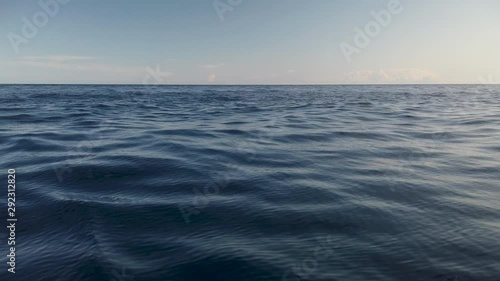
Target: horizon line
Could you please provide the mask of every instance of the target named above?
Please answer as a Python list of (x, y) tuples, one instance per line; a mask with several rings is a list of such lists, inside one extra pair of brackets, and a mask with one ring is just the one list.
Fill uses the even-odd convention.
[(416, 84), (412, 83), (399, 83), (401, 84), (388, 83), (346, 84), (327, 83), (307, 84), (153, 84), (131, 83), (0, 83), (0, 85), (62, 85), (69, 86), (73, 85), (78, 86), (86, 85), (93, 86), (91, 85), (98, 86), (108, 85), (111, 86), (406, 86), (416, 86), (445, 85), (500, 85), (500, 83), (420, 83)]

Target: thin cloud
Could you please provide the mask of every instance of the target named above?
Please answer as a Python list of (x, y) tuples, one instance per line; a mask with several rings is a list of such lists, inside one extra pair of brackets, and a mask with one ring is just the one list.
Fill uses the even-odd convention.
[(214, 69), (219, 68), (225, 65), (224, 63), (219, 63), (217, 64), (213, 64), (199, 65), (200, 68), (210, 69)]
[(213, 73), (209, 75), (207, 79), (207, 81), (211, 83), (216, 81), (216, 75), (217, 74)]
[(415, 83), (437, 83), (441, 81), (440, 77), (435, 73), (431, 71), (427, 70), (419, 69), (381, 69), (377, 71), (370, 70), (358, 71), (345, 73), (345, 79), (347, 83), (370, 84), (387, 84), (400, 83), (404, 84)]
[(19, 66), (28, 66), (44, 68), (57, 69), (71, 71), (79, 71), (100, 72), (107, 73), (130, 74), (135, 75), (145, 73), (145, 67), (134, 67), (113, 65), (95, 62), (98, 59), (94, 57), (76, 56), (24, 56), (26, 57), (21, 57), (10, 62), (11, 64)]
[(61, 55), (59, 56), (27, 56), (21, 57), (17, 60), (20, 61), (29, 61), (50, 62), (61, 62), (80, 61), (85, 61), (98, 59), (96, 57), (84, 56), (77, 56)]

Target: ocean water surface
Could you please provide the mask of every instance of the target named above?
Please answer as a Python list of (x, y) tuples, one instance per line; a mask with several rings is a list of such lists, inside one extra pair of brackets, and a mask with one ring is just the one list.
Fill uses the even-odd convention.
[[(295, 280), (395, 280), (455, 280), (500, 281), (500, 85), (310, 86), (224, 86), (0, 85), (0, 148), (1, 190), (0, 232), (0, 280), (97, 281)], [(7, 169), (16, 169), (16, 275), (7, 272), (7, 188)]]

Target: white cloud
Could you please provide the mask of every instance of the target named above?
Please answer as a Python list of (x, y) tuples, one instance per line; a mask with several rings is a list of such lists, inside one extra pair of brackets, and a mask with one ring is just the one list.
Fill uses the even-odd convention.
[(377, 71), (370, 70), (358, 71), (345, 73), (345, 79), (347, 83), (379, 84), (388, 84), (399, 83), (406, 84), (413, 83), (417, 84), (422, 83), (439, 83), (441, 80), (439, 76), (435, 73), (431, 71), (427, 70), (419, 69), (381, 69)]
[(294, 69), (287, 69), (286, 72), (290, 74), (292, 74), (296, 72)]

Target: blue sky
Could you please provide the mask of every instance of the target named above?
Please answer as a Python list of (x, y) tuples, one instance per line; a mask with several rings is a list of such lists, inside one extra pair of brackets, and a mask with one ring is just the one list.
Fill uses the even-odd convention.
[[(498, 82), (500, 72), (500, 2), (494, 0), (442, 1), (424, 0), (377, 0), (215, 0), (157, 0), (142, 1), (120, 0), (48, 0), (34, 1), (0, 0), (0, 83), (111, 83), (142, 84), (329, 84), (412, 83), (485, 83)], [(368, 40), (368, 44), (356, 44), (355, 38), (360, 30)], [(25, 33), (26, 21), (35, 26), (37, 32)], [(390, 17), (378, 22), (373, 13)], [(48, 12), (41, 3), (51, 4)], [(371, 24), (371, 35), (365, 28)]]

